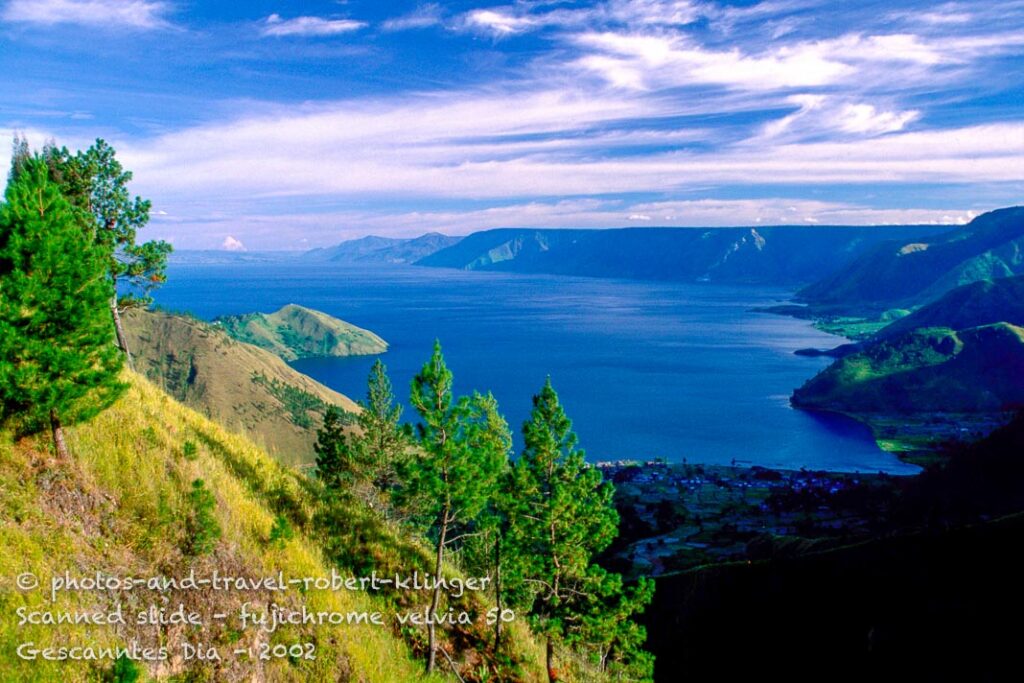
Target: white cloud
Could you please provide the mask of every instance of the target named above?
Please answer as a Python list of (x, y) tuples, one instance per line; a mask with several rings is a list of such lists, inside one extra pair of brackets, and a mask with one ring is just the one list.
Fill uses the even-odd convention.
[(957, 225), (967, 223), (978, 214), (972, 211), (941, 209), (881, 209), (846, 203), (787, 198), (725, 200), (709, 199), (658, 202), (632, 205), (631, 209), (650, 212), (658, 217), (658, 225), (688, 227), (752, 225), (792, 225), (800, 223), (830, 225), (893, 225), (944, 224)]
[(221, 249), (228, 251), (238, 252), (247, 250), (245, 246), (241, 241), (230, 235), (226, 236), (221, 244)]
[(861, 102), (844, 102), (840, 98), (818, 94), (801, 94), (788, 97), (787, 102), (798, 107), (797, 111), (763, 125), (762, 134), (745, 142), (749, 146), (755, 146), (770, 141), (796, 141), (828, 133), (844, 133), (865, 136), (879, 135), (903, 130), (906, 125), (920, 118), (920, 112), (916, 110), (895, 111), (879, 109), (873, 104)]
[[(801, 184), (811, 187), (839, 183), (995, 183), (1024, 181), (1024, 123), (1013, 122), (935, 130), (897, 131), (914, 113), (873, 106), (846, 108), (847, 102), (806, 99), (810, 112), (772, 140), (761, 136), (708, 147), (689, 144), (703, 135), (701, 129), (665, 128), (664, 117), (712, 111), (696, 100), (688, 108), (663, 99), (586, 92), (545, 91), (530, 93), (437, 94), (397, 100), (351, 100), (315, 108), (276, 109), (261, 115), (186, 129), (142, 142), (114, 141), (126, 166), (134, 170), (141, 190), (177, 216), (204, 202), (229, 204), (236, 211), (251, 211), (248, 202), (279, 202), (285, 197), (318, 197), (335, 202), (351, 199), (469, 199), (494, 201), (658, 191), (668, 193), (708, 186)], [(610, 153), (618, 144), (644, 146), (627, 154)]]
[(400, 31), (426, 28), (441, 24), (443, 15), (441, 7), (436, 2), (421, 6), (410, 13), (384, 21), (380, 26), (384, 31)]
[(848, 132), (874, 134), (885, 133), (902, 130), (906, 124), (915, 120), (920, 116), (920, 112), (915, 110), (899, 112), (879, 111), (873, 106), (869, 104), (848, 104), (843, 107), (839, 124), (841, 129)]
[(165, 2), (150, 0), (10, 0), (0, 14), (3, 20), (10, 22), (31, 23), (46, 25), (65, 24), (74, 24), (103, 27), (123, 27), (139, 29), (153, 29), (166, 27), (170, 25), (166, 17), (171, 7)]
[(266, 18), (262, 32), (264, 36), (280, 37), (285, 36), (331, 36), (355, 31), (367, 26), (364, 22), (345, 19), (327, 19), (310, 16), (301, 16), (286, 20), (277, 14), (272, 14)]
[(463, 18), (464, 25), (471, 30), (476, 30), (489, 33), (501, 37), (524, 32), (538, 24), (531, 17), (508, 14), (494, 10), (478, 10), (469, 11)]
[(764, 90), (827, 85), (836, 82), (852, 73), (854, 69), (812, 45), (785, 46), (763, 55), (754, 56), (745, 54), (738, 49), (719, 51), (706, 49), (682, 35), (652, 35), (606, 32), (581, 34), (572, 39), (577, 45), (594, 52), (577, 60), (578, 67), (595, 73), (616, 85), (638, 88), (667, 88), (701, 83), (740, 87), (752, 90)]
[(699, 20), (706, 11), (705, 7), (689, 0), (610, 0), (585, 7), (572, 9), (561, 6), (547, 10), (549, 3), (519, 3), (514, 5), (472, 10), (462, 15), (460, 22), (461, 27), (502, 37), (550, 27), (565, 29), (582, 29), (598, 26), (633, 27), (675, 27), (691, 24)]

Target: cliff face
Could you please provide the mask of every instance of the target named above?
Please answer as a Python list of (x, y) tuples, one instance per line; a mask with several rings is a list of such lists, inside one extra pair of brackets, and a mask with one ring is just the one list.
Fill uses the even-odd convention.
[(813, 282), (848, 264), (877, 245), (890, 239), (917, 240), (949, 229), (935, 226), (869, 227), (828, 226), (783, 226), (750, 228), (640, 228), (597, 230), (561, 229), (557, 230), (501, 229), (473, 233), (455, 245), (419, 260), (417, 265), (475, 270), (479, 269), (633, 279), (789, 285)]

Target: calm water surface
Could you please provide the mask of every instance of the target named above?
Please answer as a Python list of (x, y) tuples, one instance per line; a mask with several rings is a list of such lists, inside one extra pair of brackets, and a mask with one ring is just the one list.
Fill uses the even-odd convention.
[[(391, 344), (383, 358), (399, 396), (407, 400), (409, 382), (428, 357), (433, 339), (440, 338), (459, 393), (492, 390), (516, 435), (530, 408), (530, 398), (550, 375), (590, 460), (663, 457), (673, 461), (727, 464), (733, 461), (776, 467), (902, 473), (917, 471), (878, 449), (864, 427), (844, 418), (814, 415), (792, 409), (787, 402), (791, 391), (827, 364), (827, 359), (794, 356), (793, 350), (807, 346), (831, 347), (840, 341), (798, 320), (749, 310), (787, 298), (789, 291), (770, 288), (646, 282), (458, 271), (412, 267), (361, 267), (293, 263), (289, 264), (171, 265), (168, 283), (157, 293), (157, 303), (206, 318), (254, 311), (269, 312), (291, 302), (315, 308), (376, 332)], [(372, 357), (309, 359), (294, 363), (294, 367), (352, 398), (362, 398)], [(406, 407), (405, 419), (415, 417)]]

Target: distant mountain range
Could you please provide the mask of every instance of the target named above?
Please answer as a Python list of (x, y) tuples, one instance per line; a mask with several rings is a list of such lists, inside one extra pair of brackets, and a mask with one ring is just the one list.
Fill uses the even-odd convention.
[(779, 226), (759, 228), (656, 228), (590, 229), (497, 229), (473, 233), (453, 245), (417, 260), (417, 265), (475, 270), (489, 270), (651, 280), (700, 281), (789, 285), (816, 281), (851, 263), (889, 240), (925, 240), (950, 228), (936, 226), (862, 227), (840, 226)]
[(332, 247), (314, 249), (303, 254), (302, 259), (343, 263), (391, 263), (396, 264), (413, 263), (438, 251), (457, 244), (462, 238), (449, 236), (438, 233), (428, 233), (418, 237), (406, 239), (372, 236), (346, 241)]

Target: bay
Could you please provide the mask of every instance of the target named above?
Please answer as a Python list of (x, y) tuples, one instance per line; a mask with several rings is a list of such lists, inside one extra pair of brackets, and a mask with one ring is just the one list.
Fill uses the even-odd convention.
[[(517, 437), (534, 395), (549, 375), (591, 460), (664, 458), (676, 462), (760, 465), (770, 467), (909, 474), (918, 471), (879, 449), (865, 427), (845, 417), (796, 411), (787, 403), (791, 391), (828, 364), (828, 359), (794, 356), (798, 347), (832, 347), (843, 340), (814, 329), (808, 322), (751, 310), (787, 299), (792, 292), (772, 287), (666, 283), (435, 269), (409, 266), (347, 266), (296, 261), (272, 263), (171, 264), (168, 283), (156, 294), (157, 304), (205, 318), (256, 311), (269, 312), (291, 302), (318, 309), (381, 335), (391, 346), (383, 357), (399, 398), (407, 400), (410, 380), (429, 356), (433, 339), (440, 339), (458, 392), (492, 391)], [(372, 357), (303, 359), (292, 364), (296, 369), (353, 398), (362, 398)], [(404, 418), (416, 417), (407, 405)]]

